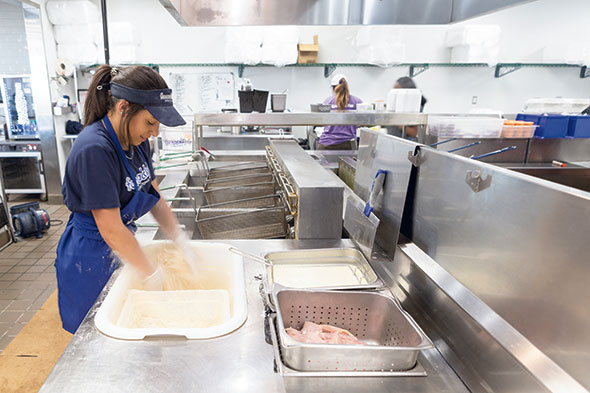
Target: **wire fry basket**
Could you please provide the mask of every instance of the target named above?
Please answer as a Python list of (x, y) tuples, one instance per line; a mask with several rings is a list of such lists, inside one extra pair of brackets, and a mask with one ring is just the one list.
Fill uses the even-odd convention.
[(206, 208), (234, 209), (239, 208), (259, 208), (278, 207), (283, 206), (282, 196), (278, 193), (275, 194), (263, 196), (244, 199), (226, 202), (219, 203), (206, 206)]
[(272, 208), (249, 209), (233, 209), (230, 213), (228, 210), (214, 209), (200, 209), (196, 218), (196, 223), (203, 239), (260, 239), (279, 238), (286, 237), (288, 232), (288, 227), (286, 221), (286, 212), (284, 207), (270, 207)]
[(241, 168), (226, 169), (215, 171), (215, 169), (223, 169), (219, 168), (211, 169), (207, 177), (207, 181), (216, 180), (242, 176), (247, 176), (261, 174), (271, 174), (270, 168), (265, 164), (261, 166), (254, 167), (256, 166)]
[(220, 178), (212, 180), (207, 180), (204, 187), (204, 190), (216, 189), (221, 188), (240, 186), (259, 183), (273, 182), (274, 180), (273, 176), (270, 172), (268, 173), (262, 173), (252, 174), (228, 177), (224, 178)]
[(227, 202), (233, 202), (253, 198), (274, 195), (276, 192), (276, 187), (274, 181), (268, 182), (255, 183), (246, 185), (229, 187), (224, 187), (207, 190), (204, 190), (204, 195), (208, 205), (212, 205)]

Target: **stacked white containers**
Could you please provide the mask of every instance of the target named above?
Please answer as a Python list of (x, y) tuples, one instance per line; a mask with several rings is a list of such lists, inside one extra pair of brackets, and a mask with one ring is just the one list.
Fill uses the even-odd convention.
[[(54, 35), (57, 45), (57, 56), (77, 65), (89, 65), (104, 62), (104, 46), (102, 25), (99, 11), (95, 4), (88, 0), (49, 0), (46, 4), (48, 19), (53, 24)], [(123, 22), (114, 22), (108, 24), (109, 32), (109, 44), (110, 62), (114, 64), (131, 64), (136, 62), (136, 43), (133, 26), (129, 23)]]
[(260, 64), (262, 57), (263, 28), (256, 26), (241, 26), (239, 27), (228, 27), (225, 34), (225, 62), (231, 64), (240, 64), (251, 65)]
[(406, 56), (406, 45), (403, 43), (402, 30), (399, 26), (367, 26), (359, 29), (356, 37), (357, 59), (360, 63), (366, 63), (384, 67), (388, 67), (405, 62)]
[(294, 26), (274, 26), (272, 27), (265, 27), (263, 31), (262, 54), (262, 63), (282, 67), (289, 64), (297, 64), (298, 54), (299, 29)]
[(227, 28), (225, 36), (225, 63), (238, 64), (253, 65), (261, 63), (273, 65), (279, 67), (297, 63), (298, 53), (297, 45), (299, 40), (299, 31), (297, 27), (291, 26), (277, 26), (269, 27), (247, 26), (231, 27)]
[(388, 94), (386, 104), (387, 111), (398, 112), (413, 113), (420, 112), (422, 94), (419, 89), (391, 89)]
[(445, 45), (451, 49), (451, 63), (485, 63), (491, 66), (497, 64), (500, 50), (501, 27), (497, 25), (463, 25), (452, 28), (446, 32), (445, 41)]
[(93, 26), (100, 22), (100, 15), (98, 9), (95, 4), (87, 0), (65, 1), (49, 0), (46, 4), (47, 15), (49, 20), (54, 26), (54, 35), (57, 45), (57, 56), (62, 59), (65, 59), (74, 64), (93, 64), (97, 63), (97, 48), (93, 40)]

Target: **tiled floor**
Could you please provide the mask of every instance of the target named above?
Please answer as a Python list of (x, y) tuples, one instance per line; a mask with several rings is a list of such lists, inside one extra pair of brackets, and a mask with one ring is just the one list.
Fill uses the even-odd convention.
[[(45, 205), (41, 204), (41, 208), (47, 210), (52, 221), (52, 225), (42, 238), (31, 237), (26, 239), (20, 239), (0, 252), (0, 353), (4, 349), (56, 289), (57, 285), (54, 264), (57, 243), (64, 229), (70, 213), (64, 205)], [(62, 225), (57, 225), (56, 220), (64, 221)]]

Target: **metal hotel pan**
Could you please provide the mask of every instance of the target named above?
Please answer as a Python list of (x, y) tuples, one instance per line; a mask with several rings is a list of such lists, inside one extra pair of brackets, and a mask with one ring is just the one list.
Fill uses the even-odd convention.
[[(265, 268), (263, 272), (262, 295), (266, 305), (273, 311), (275, 310), (274, 302), (271, 295), (272, 289), (275, 284), (285, 287), (296, 289), (346, 290), (356, 289), (360, 290), (382, 288), (384, 285), (362, 253), (354, 248), (336, 248), (332, 249), (317, 249), (275, 252), (264, 255), (273, 265)], [(288, 266), (293, 268), (292, 274), (295, 279), (299, 271), (303, 272), (306, 267), (326, 269), (322, 272), (318, 271), (313, 283), (302, 282), (302, 285), (289, 285), (285, 282), (275, 281), (274, 266)], [(332, 268), (346, 268), (358, 279), (356, 284), (335, 283), (332, 277), (326, 274)], [(316, 285), (325, 278), (327, 280), (325, 285)]]
[(230, 209), (234, 212), (228, 212), (228, 210), (216, 209), (216, 212), (209, 209), (200, 209), (196, 218), (196, 223), (203, 239), (261, 239), (286, 237), (288, 230), (286, 222), (285, 211), (285, 207), (273, 207), (271, 208), (249, 209)]
[(242, 186), (218, 188), (204, 191), (204, 195), (208, 205), (211, 205), (226, 202), (232, 202), (252, 198), (273, 195), (276, 193), (275, 184), (274, 182), (263, 182), (261, 183), (256, 183)]
[[(402, 310), (394, 299), (375, 292), (343, 291), (311, 291), (284, 289), (274, 292), (273, 296), (277, 309), (277, 325), (280, 348), (285, 365), (298, 371), (394, 371), (409, 370), (415, 367), (419, 351), (433, 347), (431, 342), (409, 315)], [(293, 339), (285, 331), (289, 326), (300, 330), (306, 320), (319, 324), (327, 324), (348, 330), (367, 345), (309, 344), (299, 342)]]
[(268, 323), (268, 333), (265, 329), (265, 334), (268, 335), (273, 346), (276, 367), (279, 374), (285, 377), (374, 377), (424, 377), (428, 374), (418, 360), (415, 367), (409, 370), (399, 371), (380, 370), (376, 371), (328, 371), (324, 370), (320, 371), (300, 371), (292, 369), (285, 365), (278, 340), (276, 321), (276, 315), (269, 314), (264, 324)]

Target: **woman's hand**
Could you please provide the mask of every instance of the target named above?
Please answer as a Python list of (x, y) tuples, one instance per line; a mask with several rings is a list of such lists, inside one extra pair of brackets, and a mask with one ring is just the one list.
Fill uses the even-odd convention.
[(153, 274), (157, 266), (149, 260), (142, 250), (134, 235), (122, 222), (119, 208), (104, 209), (91, 210), (100, 233), (104, 240), (111, 249), (119, 255), (121, 259), (135, 268), (138, 272), (141, 279), (146, 278)]
[[(189, 236), (184, 231), (180, 230), (178, 220), (168, 205), (164, 198), (160, 198), (160, 199), (151, 211), (152, 214), (158, 223), (162, 227), (168, 238), (174, 241), (182, 251), (184, 257), (195, 274), (197, 271), (197, 265), (194, 250), (190, 244)], [(152, 182), (152, 185), (159, 191), (156, 181)]]
[(163, 291), (163, 273), (162, 269), (159, 265), (150, 276), (147, 277), (142, 281), (143, 289), (153, 291)]

